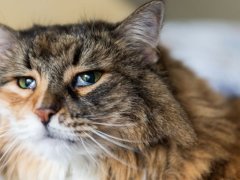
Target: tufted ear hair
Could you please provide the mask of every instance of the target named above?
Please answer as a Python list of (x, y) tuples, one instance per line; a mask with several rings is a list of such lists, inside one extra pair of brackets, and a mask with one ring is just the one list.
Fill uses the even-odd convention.
[[(152, 54), (151, 49), (156, 49), (159, 44), (159, 40), (160, 32), (162, 28), (163, 24), (165, 5), (164, 1), (160, 0), (154, 0), (144, 5), (139, 8), (128, 17), (119, 24), (116, 30), (120, 36), (122, 41), (125, 42), (125, 43), (128, 48), (132, 48), (140, 50), (144, 52), (148, 55)], [(158, 61), (152, 57), (148, 60), (150, 61), (155, 62)]]
[(18, 34), (14, 30), (4, 25), (0, 24), (0, 60), (6, 56), (8, 56), (17, 44), (17, 38), (16, 34)]

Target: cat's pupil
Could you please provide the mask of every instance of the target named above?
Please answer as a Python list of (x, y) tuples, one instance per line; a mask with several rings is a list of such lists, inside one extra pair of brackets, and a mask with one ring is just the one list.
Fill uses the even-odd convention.
[(91, 72), (92, 73), (84, 74), (83, 74), (81, 78), (82, 78), (83, 81), (90, 83), (94, 83), (95, 82), (95, 78), (93, 73)]

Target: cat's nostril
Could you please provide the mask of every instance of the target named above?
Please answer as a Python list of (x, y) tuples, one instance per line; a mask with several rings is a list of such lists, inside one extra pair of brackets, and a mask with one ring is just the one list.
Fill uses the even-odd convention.
[(40, 108), (36, 110), (35, 113), (40, 119), (43, 124), (48, 124), (48, 123), (50, 120), (51, 116), (52, 116), (57, 113), (55, 111), (51, 109), (46, 109)]

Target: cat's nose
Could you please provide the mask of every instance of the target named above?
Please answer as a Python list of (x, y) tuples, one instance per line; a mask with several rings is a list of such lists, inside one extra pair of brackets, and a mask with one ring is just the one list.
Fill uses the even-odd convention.
[(55, 112), (57, 111), (52, 110), (54, 109), (44, 108), (40, 108), (36, 110), (35, 113), (40, 119), (43, 124), (45, 125), (49, 123), (51, 116), (52, 116), (57, 113)]

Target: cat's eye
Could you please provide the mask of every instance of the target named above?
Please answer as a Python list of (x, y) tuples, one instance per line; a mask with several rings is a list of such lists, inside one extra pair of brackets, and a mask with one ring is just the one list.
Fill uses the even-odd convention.
[(32, 89), (36, 88), (36, 80), (32, 79), (34, 78), (28, 77), (21, 77), (17, 79), (17, 83), (20, 88), (25, 89)]
[(98, 71), (89, 71), (87, 72), (81, 73), (77, 75), (73, 83), (73, 87), (75, 88), (80, 87), (89, 86), (94, 84), (101, 78), (102, 74), (102, 72)]

